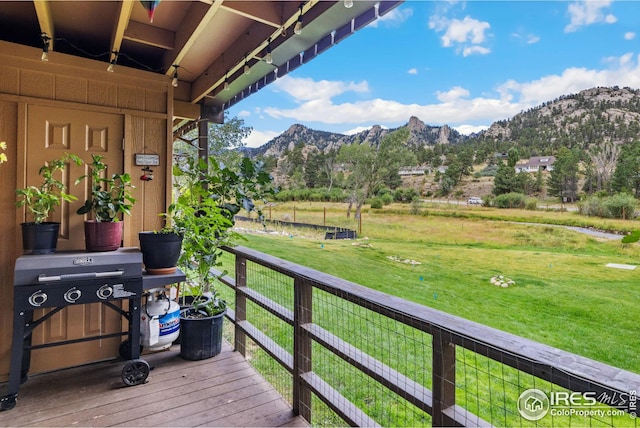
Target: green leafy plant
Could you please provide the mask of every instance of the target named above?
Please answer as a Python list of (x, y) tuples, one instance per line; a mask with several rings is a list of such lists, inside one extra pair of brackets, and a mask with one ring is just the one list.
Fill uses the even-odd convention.
[(235, 215), (243, 209), (249, 212), (256, 210), (261, 217), (261, 212), (255, 205), (254, 200), (262, 198), (271, 193), (271, 177), (264, 171), (262, 162), (253, 162), (247, 158), (242, 159), (237, 169), (232, 169), (218, 163), (215, 159), (211, 158), (208, 164), (203, 159), (189, 159), (173, 167), (173, 172), (177, 197), (169, 207), (165, 216), (168, 223), (165, 229), (184, 234), (182, 251), (178, 265), (185, 273), (190, 286), (187, 290), (208, 313), (212, 314), (224, 312), (227, 304), (221, 299), (217, 298), (214, 284), (218, 277), (212, 268), (220, 265), (219, 258), (222, 253), (221, 247), (231, 245), (243, 237), (232, 230)]
[[(8, 160), (6, 154), (4, 153), (0, 153), (0, 165)], [(0, 141), (0, 150), (5, 151), (7, 148), (6, 142), (2, 141), (1, 143)]]
[(136, 200), (132, 197), (131, 189), (135, 188), (131, 183), (131, 178), (129, 174), (125, 173), (121, 174), (115, 173), (110, 176), (103, 176), (107, 170), (107, 166), (103, 161), (104, 157), (100, 155), (92, 155), (91, 173), (80, 177), (76, 180), (76, 184), (89, 177), (92, 182), (92, 188), (91, 197), (85, 201), (84, 205), (77, 210), (78, 214), (83, 215), (92, 212), (94, 213), (94, 217), (97, 222), (110, 222), (119, 221), (118, 214), (124, 214), (129, 215), (133, 205)]
[(50, 215), (54, 211), (55, 207), (60, 205), (62, 200), (69, 202), (77, 200), (76, 197), (65, 192), (66, 186), (62, 181), (55, 177), (56, 172), (63, 170), (66, 166), (68, 162), (73, 162), (77, 165), (81, 165), (82, 161), (78, 156), (71, 154), (66, 154), (58, 159), (50, 161), (39, 169), (39, 175), (43, 177), (43, 183), (39, 186), (30, 186), (16, 190), (19, 199), (16, 203), (17, 207), (26, 207), (33, 218), (34, 223), (40, 224), (44, 222)]

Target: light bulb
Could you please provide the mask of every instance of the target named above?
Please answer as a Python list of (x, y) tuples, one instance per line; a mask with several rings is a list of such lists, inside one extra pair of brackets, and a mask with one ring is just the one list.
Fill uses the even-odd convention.
[(41, 58), (41, 61), (46, 62), (48, 61), (48, 52), (43, 50)]
[(225, 79), (224, 85), (224, 89), (225, 91), (229, 91), (230, 88), (229, 85), (228, 79)]
[(344, 6), (345, 8), (349, 8), (353, 7), (353, 0), (344, 0)]
[(250, 66), (249, 68), (248, 63), (245, 63), (243, 71), (245, 75), (249, 75), (250, 73)]
[(294, 33), (298, 35), (302, 34), (302, 29), (303, 25), (301, 19), (299, 19), (296, 23), (294, 29)]
[(107, 71), (112, 73), (113, 71), (114, 73), (114, 68), (117, 62), (118, 58), (118, 53), (117, 51), (113, 51), (112, 54), (113, 55), (108, 67), (107, 66)]
[(178, 79), (175, 75), (172, 80), (172, 83), (171, 83), (173, 87), (178, 87)]
[(271, 64), (272, 64), (273, 60), (272, 55), (270, 51), (268, 51), (265, 57), (265, 59), (266, 63)]

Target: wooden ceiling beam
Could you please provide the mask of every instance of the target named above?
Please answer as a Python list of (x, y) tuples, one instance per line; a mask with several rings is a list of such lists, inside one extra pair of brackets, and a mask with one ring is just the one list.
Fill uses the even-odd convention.
[(130, 21), (128, 26), (124, 33), (124, 39), (151, 46), (157, 47), (168, 50), (175, 50), (175, 33), (171, 31), (134, 21)]
[(284, 22), (283, 9), (282, 3), (278, 2), (257, 2), (235, 1), (226, 1), (222, 7), (226, 10), (233, 13), (275, 28), (281, 28)]
[(197, 41), (199, 37), (209, 23), (218, 12), (224, 0), (216, 0), (210, 5), (199, 2), (193, 4), (175, 36), (175, 48), (173, 52), (166, 55), (163, 62), (164, 68), (167, 70), (165, 75), (171, 75), (174, 70), (171, 66), (175, 64), (179, 65), (182, 60)]
[(55, 33), (51, 11), (50, 2), (47, 0), (34, 0), (34, 5), (36, 13), (40, 28), (41, 33), (46, 33), (51, 39), (49, 43), (49, 49), (53, 50), (54, 47)]
[(118, 16), (118, 19), (114, 28), (111, 39), (111, 52), (120, 52), (121, 47), (124, 35), (126, 29), (129, 24), (130, 18), (134, 3), (134, 2), (129, 0), (127, 1), (120, 1), (120, 12)]

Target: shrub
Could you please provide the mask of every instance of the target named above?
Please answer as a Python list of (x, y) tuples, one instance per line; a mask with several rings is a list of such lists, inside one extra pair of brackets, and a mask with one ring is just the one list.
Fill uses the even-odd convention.
[(496, 196), (493, 202), (493, 205), (499, 208), (524, 208), (525, 206), (526, 196), (521, 193), (510, 192), (512, 193), (503, 194)]
[(372, 209), (382, 209), (383, 207), (383, 203), (381, 199), (379, 198), (373, 198), (370, 204)]
[(604, 207), (604, 198), (596, 196), (593, 196), (586, 199), (579, 201), (577, 205), (578, 207), (578, 212), (583, 215), (589, 216), (606, 217), (608, 216)]
[(389, 205), (393, 202), (394, 198), (392, 194), (390, 193), (386, 193), (381, 196), (380, 197), (384, 205)]
[(635, 216), (635, 211), (637, 204), (636, 199), (631, 195), (622, 193), (611, 196), (593, 196), (579, 202), (578, 207), (579, 212), (584, 215), (608, 218), (633, 219)]
[(637, 201), (632, 195), (620, 193), (606, 198), (604, 200), (604, 206), (610, 217), (612, 218), (631, 219), (635, 217), (635, 210), (637, 205)]
[(537, 199), (533, 198), (527, 198), (525, 202), (525, 209), (528, 210), (534, 211), (537, 210)]

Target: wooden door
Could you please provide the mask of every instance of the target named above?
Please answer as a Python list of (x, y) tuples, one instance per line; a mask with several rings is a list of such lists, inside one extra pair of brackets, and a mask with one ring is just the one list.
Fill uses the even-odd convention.
[[(39, 185), (38, 169), (47, 161), (58, 158), (65, 153), (76, 154), (86, 162), (84, 166), (69, 165), (62, 174), (62, 180), (67, 186), (67, 191), (79, 199), (72, 203), (63, 202), (56, 210), (51, 221), (61, 222), (57, 251), (85, 249), (83, 224), (86, 217), (76, 214), (77, 208), (82, 205), (90, 191), (91, 182), (86, 180), (75, 186), (76, 178), (88, 172), (86, 164), (91, 162), (91, 154), (101, 154), (109, 168), (108, 174), (123, 171), (123, 151), (124, 119), (122, 115), (28, 105), (27, 110), (26, 176), (28, 184)], [(88, 337), (122, 331), (121, 315), (101, 304), (97, 304), (70, 306), (61, 311), (34, 331), (33, 343), (44, 343)], [(40, 372), (115, 357), (121, 338), (112, 338), (36, 350), (32, 356), (32, 372)], [(47, 309), (35, 312), (37, 318)]]

